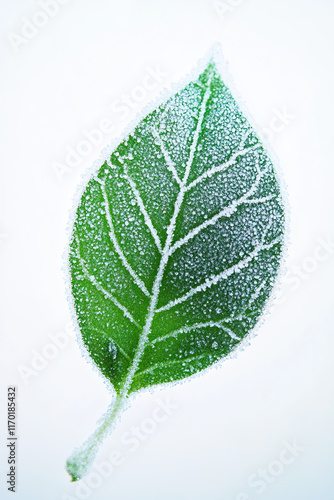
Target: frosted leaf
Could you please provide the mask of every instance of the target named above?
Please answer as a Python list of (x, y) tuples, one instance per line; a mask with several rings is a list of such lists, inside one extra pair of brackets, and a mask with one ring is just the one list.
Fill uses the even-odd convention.
[[(201, 371), (232, 353), (253, 329), (261, 316), (275, 282), (280, 265), (284, 236), (285, 218), (279, 183), (272, 161), (263, 144), (222, 79), (212, 59), (203, 72), (194, 80), (145, 117), (106, 159), (89, 181), (77, 207), (70, 247), (69, 259), (72, 291), (77, 320), (85, 346), (97, 367), (113, 386), (117, 395), (115, 407), (121, 408), (128, 395), (147, 387), (181, 380)], [(80, 470), (80, 478), (85, 472), (76, 467), (81, 455), (79, 451), (68, 463), (68, 471)], [(109, 425), (104, 424), (95, 433), (96, 440), (101, 440)], [(87, 445), (82, 453), (87, 462)], [(111, 422), (109, 414), (105, 422)]]

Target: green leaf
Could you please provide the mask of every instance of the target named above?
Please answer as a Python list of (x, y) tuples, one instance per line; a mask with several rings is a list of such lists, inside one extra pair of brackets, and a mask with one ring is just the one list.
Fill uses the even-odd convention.
[(144, 118), (108, 157), (86, 186), (77, 209), (70, 246), (69, 259), (72, 291), (77, 320), (84, 344), (96, 366), (115, 389), (116, 401), (104, 421), (82, 449), (76, 450), (67, 463), (67, 467), (74, 481), (86, 473), (98, 446), (130, 394), (147, 387), (181, 380), (206, 368), (230, 354), (255, 326), (262, 313), (276, 279), (282, 254), (285, 221), (279, 183), (272, 162), (259, 138), (223, 81), (212, 59), (204, 71), (193, 81)]

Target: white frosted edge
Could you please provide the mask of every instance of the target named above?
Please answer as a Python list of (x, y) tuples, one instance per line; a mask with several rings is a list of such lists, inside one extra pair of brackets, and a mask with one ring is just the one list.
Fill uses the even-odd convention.
[[(290, 238), (290, 207), (287, 190), (277, 156), (268, 140), (263, 134), (261, 128), (255, 121), (237, 90), (233, 80), (228, 70), (228, 65), (222, 54), (222, 46), (217, 41), (186, 77), (177, 83), (171, 84), (171, 88), (162, 90), (156, 99), (146, 105), (126, 127), (120, 136), (112, 140), (110, 144), (102, 150), (99, 156), (88, 170), (82, 174), (80, 182), (73, 197), (73, 203), (70, 212), (67, 227), (68, 240), (63, 255), (63, 265), (66, 293), (73, 325), (75, 330), (78, 343), (83, 356), (103, 380), (108, 389), (116, 397), (116, 392), (112, 384), (102, 373), (90, 356), (83, 342), (78, 324), (71, 287), (71, 280), (69, 264), (69, 250), (76, 213), (80, 200), (89, 180), (95, 175), (105, 161), (109, 160), (111, 154), (116, 148), (135, 128), (145, 117), (175, 94), (197, 78), (204, 70), (211, 59), (213, 59), (225, 84), (261, 142), (264, 148), (268, 153), (273, 164), (282, 199), (285, 218), (285, 224), (282, 242), (282, 250), (280, 263), (272, 290), (268, 299), (263, 307), (263, 311), (255, 326), (235, 348), (227, 355), (198, 372), (181, 379), (144, 388), (130, 394), (123, 409), (130, 406), (132, 400), (141, 394), (172, 387), (192, 380), (207, 373), (210, 369), (219, 369), (224, 362), (236, 358), (239, 352), (249, 346), (272, 309), (275, 301), (279, 295), (283, 279), (287, 271), (286, 263)], [(99, 421), (108, 413), (108, 409)]]

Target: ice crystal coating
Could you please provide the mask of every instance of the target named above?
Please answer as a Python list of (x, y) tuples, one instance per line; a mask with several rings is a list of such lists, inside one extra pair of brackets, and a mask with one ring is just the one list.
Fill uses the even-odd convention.
[(114, 387), (118, 398), (125, 398), (130, 394), (143, 388), (183, 379), (206, 368), (231, 353), (254, 327), (262, 313), (277, 276), (282, 253), (285, 219), (279, 184), (272, 162), (264, 146), (221, 78), (212, 59), (204, 71), (193, 81), (144, 118), (118, 146), (87, 184), (76, 213), (69, 253), (72, 292), (78, 323), (84, 343), (94, 362)]

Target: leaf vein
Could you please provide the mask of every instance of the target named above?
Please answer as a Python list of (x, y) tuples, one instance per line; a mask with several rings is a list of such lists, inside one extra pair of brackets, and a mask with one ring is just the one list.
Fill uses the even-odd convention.
[(175, 165), (170, 156), (161, 138), (157, 129), (152, 127), (152, 133), (156, 140), (157, 146), (158, 144), (164, 156), (167, 165), (167, 169), (171, 172), (174, 178), (179, 185), (181, 185), (181, 181), (176, 170)]
[(163, 336), (158, 337), (150, 343), (151, 346), (158, 342), (164, 341), (166, 339), (172, 337), (176, 338), (178, 334), (183, 333), (187, 333), (193, 330), (200, 328), (212, 327), (217, 327), (225, 331), (229, 334), (231, 338), (238, 340), (242, 340), (238, 336), (233, 333), (233, 331), (223, 326), (223, 323), (230, 322), (228, 318), (217, 321), (210, 321), (201, 323), (197, 323), (187, 327), (187, 326), (179, 329)]
[(129, 320), (139, 328), (141, 328), (137, 321), (133, 317), (126, 307), (121, 304), (111, 293), (104, 289), (104, 287), (96, 280), (95, 276), (91, 275), (88, 271), (84, 260), (80, 254), (79, 240), (76, 235), (77, 246), (77, 250), (76, 254), (77, 256), (84, 274), (85, 278), (89, 280), (97, 290), (101, 292), (104, 296), (112, 301), (123, 313)]
[(206, 171), (188, 185), (186, 189), (188, 191), (195, 187), (199, 183), (208, 177), (212, 177), (216, 173), (222, 172), (226, 171), (229, 167), (234, 165), (238, 157), (245, 156), (248, 152), (256, 150), (261, 147), (261, 144), (256, 144), (247, 148), (243, 148), (245, 142), (247, 138), (253, 130), (249, 130), (248, 132), (241, 142), (241, 144), (236, 152), (232, 156), (228, 161), (218, 166), (212, 168)]
[(278, 243), (281, 242), (281, 238), (279, 236), (269, 244), (263, 244), (263, 243), (256, 245), (255, 249), (245, 258), (239, 261), (239, 262), (215, 276), (208, 278), (201, 284), (189, 290), (187, 293), (180, 297), (167, 303), (166, 305), (156, 309), (156, 312), (160, 312), (168, 310), (174, 307), (179, 304), (183, 303), (197, 293), (202, 292), (206, 290), (212, 286), (218, 284), (221, 280), (225, 279), (235, 273), (238, 272), (249, 264), (252, 260), (258, 256), (261, 251), (270, 249), (271, 248)]
[(149, 229), (157, 247), (160, 253), (162, 252), (162, 248), (160, 240), (157, 231), (154, 226), (144, 204), (139, 191), (136, 186), (136, 185), (128, 173), (127, 168), (125, 164), (123, 164), (125, 177), (129, 184), (142, 214), (146, 225)]
[(186, 185), (192, 164), (199, 135), (199, 130), (201, 129), (207, 101), (211, 91), (212, 72), (208, 79), (208, 86), (204, 94), (200, 110), (199, 117), (194, 134), (189, 156), (186, 167), (184, 176), (182, 180), (179, 193), (175, 202), (173, 215), (167, 229), (167, 235), (159, 266), (153, 286), (151, 299), (147, 314), (146, 321), (139, 340), (132, 367), (129, 371), (123, 387), (123, 392), (126, 394), (131, 385), (143, 353), (145, 349), (153, 320), (156, 313), (156, 308), (162, 279), (169, 257), (169, 252), (172, 242), (177, 218), (184, 198)]
[(201, 354), (200, 354), (187, 358), (185, 358), (177, 360), (173, 360), (166, 362), (164, 362), (156, 363), (155, 366), (150, 367), (138, 372), (134, 375), (134, 378), (139, 376), (145, 373), (151, 372), (159, 368), (165, 368), (171, 365), (178, 363), (183, 363), (193, 361), (197, 359), (200, 359), (204, 357), (210, 356), (213, 354), (210, 352), (205, 352)]
[(204, 229), (211, 225), (215, 225), (217, 221), (224, 217), (229, 217), (236, 212), (237, 208), (241, 205), (250, 203), (251, 204), (262, 203), (271, 199), (274, 198), (274, 195), (250, 200), (249, 198), (255, 193), (258, 187), (263, 176), (267, 173), (267, 169), (261, 170), (263, 171), (258, 170), (258, 174), (256, 179), (250, 189), (243, 195), (239, 199), (235, 200), (217, 214), (214, 216), (190, 231), (185, 237), (179, 240), (171, 247), (170, 251), (170, 255), (177, 249), (192, 239)]
[[(185, 333), (194, 329), (202, 327), (211, 326), (217, 326), (221, 328), (223, 323), (231, 323), (235, 321), (240, 321), (250, 316), (244, 312), (249, 309), (254, 302), (260, 294), (266, 283), (264, 279), (251, 296), (249, 300), (246, 305), (238, 315), (232, 316), (227, 317), (217, 321), (211, 321), (204, 323), (196, 323), (192, 325), (183, 327), (179, 329), (162, 336), (156, 338), (150, 342), (150, 345), (153, 345), (157, 342), (163, 341), (164, 339), (177, 336), (180, 333)], [(237, 336), (229, 329), (227, 329), (232, 338), (242, 340)]]
[(100, 184), (105, 206), (106, 216), (110, 231), (109, 234), (112, 243), (123, 265), (127, 270), (133, 279), (135, 283), (142, 291), (146, 296), (150, 296), (150, 294), (146, 287), (144, 283), (132, 268), (125, 256), (117, 240), (114, 227), (112, 220), (109, 206), (109, 202), (107, 196), (105, 188), (105, 180), (97, 179), (98, 183)]

